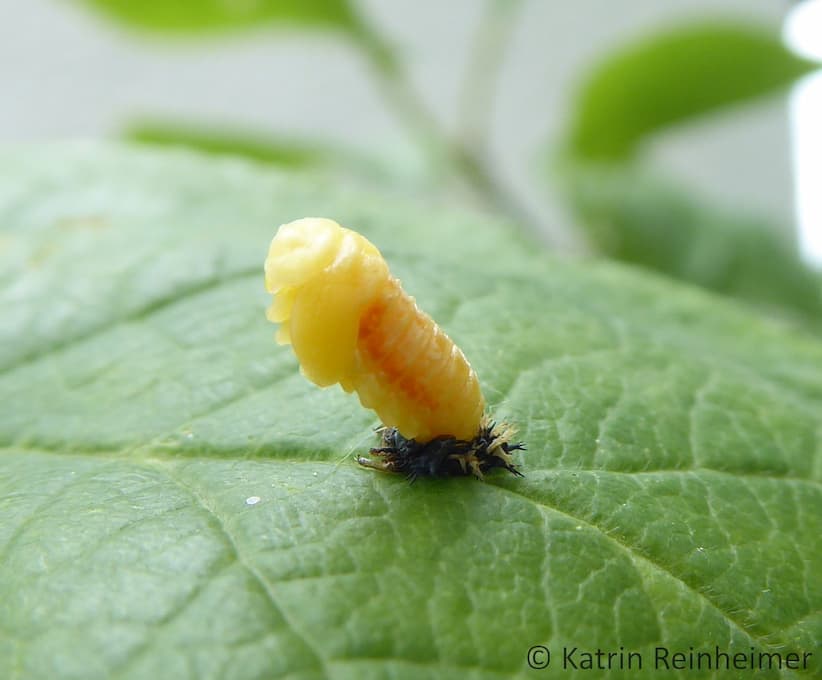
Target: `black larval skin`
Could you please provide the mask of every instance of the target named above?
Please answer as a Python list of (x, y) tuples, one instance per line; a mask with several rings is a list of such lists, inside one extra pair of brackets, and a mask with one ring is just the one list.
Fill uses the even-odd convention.
[[(475, 471), (477, 467), (481, 475), (496, 468), (503, 468), (518, 476), (524, 476), (516, 467), (492, 451), (492, 445), (497, 437), (494, 432), (497, 423), (492, 422), (481, 428), (476, 438), (470, 441), (461, 440), (448, 436), (438, 437), (425, 443), (403, 437), (396, 428), (380, 428), (381, 446), (370, 449), (371, 454), (383, 458), (378, 465), (369, 464), (367, 459), (359, 459), (361, 464), (405, 475), (412, 482), (419, 477), (477, 476)], [(504, 441), (497, 445), (507, 454), (515, 450), (525, 450), (524, 444)], [(477, 464), (472, 467), (469, 463), (472, 459)]]

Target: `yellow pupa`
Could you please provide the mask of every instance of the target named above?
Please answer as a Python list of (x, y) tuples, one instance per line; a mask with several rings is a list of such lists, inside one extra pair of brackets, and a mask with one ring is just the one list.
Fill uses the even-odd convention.
[[(402, 443), (405, 456), (416, 457), (429, 442), (455, 441), (469, 446), (484, 434), (486, 448), (497, 438), (495, 455), (502, 461), (491, 466), (511, 467), (507, 450), (521, 446), (506, 446), (510, 429), (494, 430), (494, 425), (483, 418), (485, 405), (478, 378), (461, 351), (427, 314), (422, 312), (393, 276), (378, 249), (363, 236), (326, 218), (304, 218), (281, 226), (272, 241), (265, 264), (266, 288), (275, 297), (266, 314), (270, 321), (281, 324), (275, 336), (279, 344), (291, 344), (305, 376), (321, 388), (339, 383), (346, 392), (356, 392), (364, 407), (374, 410), (386, 427), (382, 448), (371, 450), (380, 454)], [(438, 457), (460, 455), (459, 467), (480, 476), (482, 465), (473, 462), (473, 454), (437, 445)], [(389, 461), (374, 468), (399, 469)], [(412, 476), (429, 473), (423, 470), (409, 470)]]

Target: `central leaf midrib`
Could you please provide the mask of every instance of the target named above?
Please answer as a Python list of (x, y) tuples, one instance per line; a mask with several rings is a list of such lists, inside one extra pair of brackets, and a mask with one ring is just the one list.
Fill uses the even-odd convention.
[[(172, 453), (160, 455), (161, 451), (152, 450), (151, 455), (142, 455), (145, 449), (143, 445), (122, 450), (84, 449), (75, 446), (70, 449), (58, 446), (6, 443), (0, 445), (0, 455), (22, 452), (50, 455), (72, 456), (117, 462), (152, 463), (234, 461), (279, 464), (301, 464), (338, 466), (341, 461), (322, 458), (295, 458), (256, 456), (237, 456), (237, 448), (201, 455), (190, 453)], [(642, 476), (698, 475), (703, 473), (740, 479), (760, 480), (777, 483), (790, 483), (822, 488), (822, 480), (786, 475), (780, 475), (765, 473), (737, 472), (706, 467), (627, 470), (570, 467), (566, 468), (546, 468), (531, 468), (530, 473)], [(491, 478), (483, 482), (496, 487), (500, 486)], [(338, 453), (337, 449), (329, 449), (322, 452), (333, 454)], [(527, 465), (523, 469), (528, 475)], [(359, 441), (361, 437), (354, 437)], [(353, 453), (348, 455), (353, 458)]]

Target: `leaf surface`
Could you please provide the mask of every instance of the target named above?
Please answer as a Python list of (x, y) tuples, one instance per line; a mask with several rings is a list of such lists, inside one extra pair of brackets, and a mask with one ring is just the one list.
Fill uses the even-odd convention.
[[(654, 648), (816, 652), (822, 639), (822, 345), (816, 338), (768, 321), (698, 290), (615, 265), (565, 263), (511, 238), (503, 226), (473, 215), (410, 203), (329, 178), (293, 177), (243, 162), (109, 146), (17, 150), (0, 156), (0, 446), (0, 678), (211, 678), (528, 677), (527, 649), (544, 643), (557, 657), (563, 646), (636, 650), (652, 661)], [(262, 261), (277, 224), (309, 214), (332, 216), (376, 242), (405, 286), (461, 346), (476, 368), (494, 412), (518, 424), (529, 451), (517, 457), (526, 477), (407, 481), (356, 467), (350, 456), (371, 446), (374, 417), (338, 389), (320, 390), (304, 381), (289, 350), (275, 345), (264, 312)], [(759, 677), (813, 677), (818, 664), (805, 671), (763, 671)], [(627, 670), (587, 677), (636, 677)], [(554, 664), (542, 677), (568, 676)]]

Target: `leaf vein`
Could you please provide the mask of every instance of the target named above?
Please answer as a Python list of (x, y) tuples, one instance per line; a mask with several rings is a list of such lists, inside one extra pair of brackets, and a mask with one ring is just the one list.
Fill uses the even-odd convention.
[(315, 663), (327, 675), (326, 662), (316, 644), (311, 641), (307, 635), (299, 631), (278, 601), (269, 583), (255, 567), (248, 561), (223, 520), (215, 510), (211, 508), (197, 490), (172, 473), (166, 465), (152, 465), (153, 468), (165, 474), (171, 482), (189, 495), (196, 505), (211, 518), (215, 526), (223, 536), (237, 561), (255, 581), (267, 599), (274, 612), (283, 620), (294, 635), (303, 642), (314, 658)]
[(122, 316), (110, 319), (106, 322), (92, 327), (42, 349), (25, 354), (5, 366), (0, 366), (0, 375), (6, 374), (12, 371), (37, 362), (54, 354), (71, 348), (119, 326), (141, 320), (176, 304), (209, 292), (224, 284), (254, 275), (261, 275), (261, 267), (249, 267), (211, 277), (184, 287), (176, 289)]
[(747, 629), (745, 625), (733, 617), (730, 612), (725, 611), (721, 606), (714, 602), (705, 594), (676, 574), (663, 564), (644, 554), (635, 546), (625, 542), (610, 534), (602, 527), (596, 524), (565, 510), (506, 487), (497, 486), (503, 491), (514, 495), (534, 503), (545, 511), (552, 512), (562, 517), (584, 525), (597, 534), (600, 535), (626, 554), (634, 563), (643, 563), (653, 569), (666, 575), (682, 585), (685, 589), (722, 616), (730, 626), (745, 636), (751, 641), (765, 648), (770, 647), (762, 639)]

